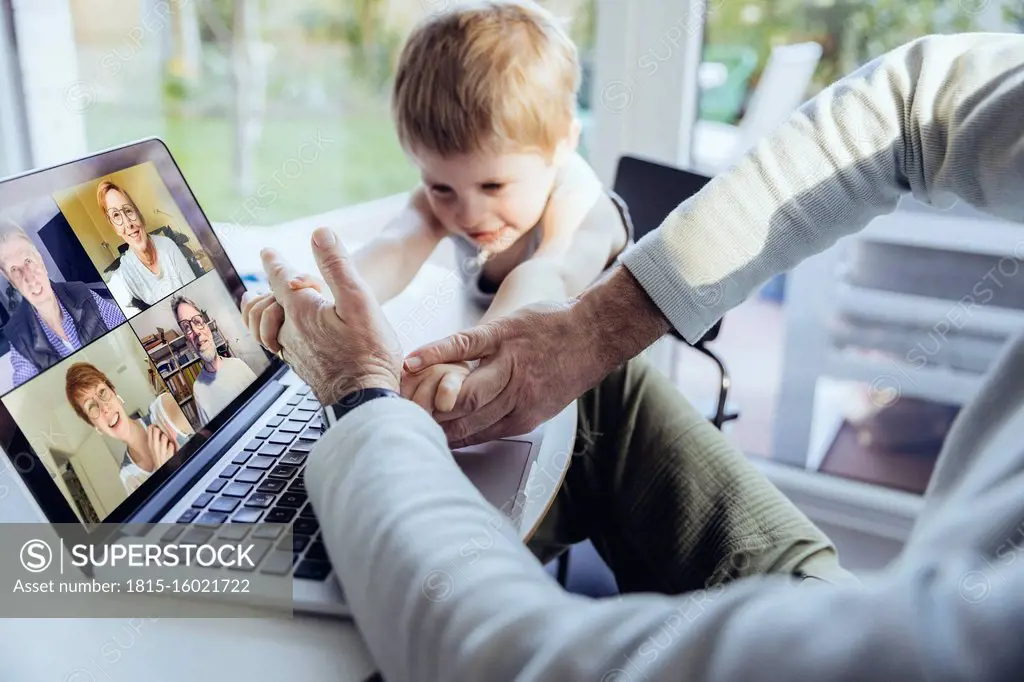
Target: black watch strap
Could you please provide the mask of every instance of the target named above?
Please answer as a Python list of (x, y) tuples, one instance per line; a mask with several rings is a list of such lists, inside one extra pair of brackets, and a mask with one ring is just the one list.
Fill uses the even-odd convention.
[(324, 406), (325, 418), (328, 424), (332, 424), (357, 407), (377, 398), (401, 398), (400, 394), (393, 390), (384, 388), (370, 387), (372, 388), (359, 389), (348, 394), (332, 405)]

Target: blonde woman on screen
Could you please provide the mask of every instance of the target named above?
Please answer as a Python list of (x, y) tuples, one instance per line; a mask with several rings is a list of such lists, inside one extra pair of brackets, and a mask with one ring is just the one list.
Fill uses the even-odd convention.
[[(195, 274), (178, 245), (169, 238), (148, 233), (144, 217), (127, 191), (109, 181), (102, 181), (97, 188), (97, 202), (112, 228), (129, 248), (121, 257), (119, 266), (111, 279), (111, 289), (116, 294), (123, 292), (150, 305), (168, 296), (196, 278)], [(126, 302), (122, 302), (123, 306), (128, 307)]]
[(194, 432), (171, 395), (165, 392), (157, 396), (150, 406), (148, 416), (132, 420), (128, 415), (123, 401), (107, 376), (93, 365), (86, 363), (74, 363), (66, 374), (66, 398), (81, 419), (95, 428), (97, 432), (123, 442), (126, 448), (120, 467), (120, 476), (125, 488), (129, 494), (141, 485), (155, 471), (172, 457)]

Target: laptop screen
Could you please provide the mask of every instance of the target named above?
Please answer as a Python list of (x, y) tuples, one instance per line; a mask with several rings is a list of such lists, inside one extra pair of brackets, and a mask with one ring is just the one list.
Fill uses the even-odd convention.
[(238, 307), (243, 285), (169, 153), (160, 141), (151, 140), (1, 182), (0, 192), (0, 443), (51, 521), (79, 520), (87, 529), (105, 521), (122, 520), (177, 469), (280, 366), (246, 331)]

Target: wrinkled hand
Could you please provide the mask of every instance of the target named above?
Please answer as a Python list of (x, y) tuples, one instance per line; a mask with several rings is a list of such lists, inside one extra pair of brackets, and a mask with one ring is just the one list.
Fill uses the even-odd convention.
[(470, 371), (470, 363), (455, 363), (451, 364), (438, 364), (416, 373), (404, 372), (402, 376), (402, 395), (411, 400), (436, 417), (438, 413), (450, 412), (454, 408), (464, 380)]
[(162, 429), (155, 425), (149, 425), (147, 428), (147, 438), (149, 447), (154, 459), (155, 467), (158, 468), (167, 462), (175, 453), (177, 449), (177, 444), (175, 440), (167, 435)]
[(465, 378), (454, 409), (434, 416), (445, 430), (451, 447), (455, 448), (528, 432), (557, 413), (569, 403), (598, 382), (608, 371), (599, 360), (586, 327), (568, 304), (543, 304), (524, 308), (509, 316), (457, 334), (419, 349), (406, 360), (405, 369), (412, 374), (428, 372), (437, 364), (480, 360), (480, 365)]
[(466, 377), (454, 410), (437, 415), (453, 448), (526, 433), (553, 416), (621, 364), (665, 334), (670, 329), (668, 321), (630, 273), (621, 266), (571, 302), (543, 304), (523, 308), (509, 316), (454, 335), (413, 352), (405, 362), (406, 371), (419, 372), (439, 363), (480, 360), (479, 366)]
[[(275, 354), (282, 349), (278, 341), (278, 336), (285, 317), (283, 308), (276, 298), (273, 292), (266, 293), (244, 298), (241, 312), (243, 320), (253, 335), (256, 341)], [(305, 288), (311, 288), (319, 293), (323, 293), (324, 285), (322, 281), (307, 274), (301, 274), (292, 278), (288, 283), (289, 289), (294, 290)]]
[(373, 387), (399, 391), (400, 385), (401, 350), (395, 334), (365, 282), (356, 271), (347, 252), (329, 229), (319, 227), (313, 234), (312, 247), (320, 273), (334, 300), (329, 302), (314, 286), (293, 286), (296, 274), (275, 251), (266, 248), (262, 254), (264, 267), (275, 299), (283, 314), (283, 322), (273, 325), (266, 324), (266, 310), (253, 316), (252, 311), (257, 297), (246, 295), (243, 304), (247, 326), (257, 322), (261, 333), (271, 325), (279, 330), (272, 341), (284, 350), (284, 359), (309, 386), (321, 404), (332, 404), (351, 393)]

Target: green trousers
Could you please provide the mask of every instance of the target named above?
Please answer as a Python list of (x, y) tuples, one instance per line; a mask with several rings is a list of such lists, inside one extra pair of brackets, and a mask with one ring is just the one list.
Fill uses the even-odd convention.
[(854, 578), (839, 565), (837, 553), (830, 540), (750, 463), (662, 374), (638, 357), (619, 368), (579, 399), (576, 445), (566, 477), (550, 509), (528, 546), (545, 563), (575, 543), (589, 538), (614, 573), (620, 591), (676, 594), (709, 587), (744, 576), (775, 573), (842, 583)]

